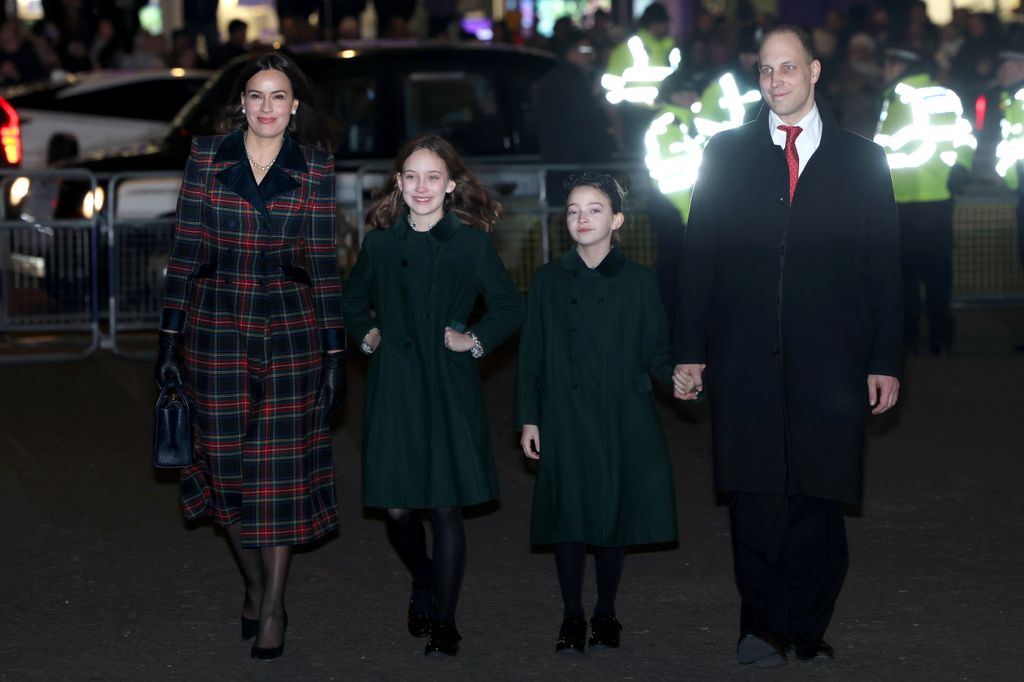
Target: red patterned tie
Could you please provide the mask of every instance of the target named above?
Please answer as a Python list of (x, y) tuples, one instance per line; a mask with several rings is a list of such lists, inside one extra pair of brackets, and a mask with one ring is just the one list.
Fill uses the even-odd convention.
[(789, 170), (790, 204), (792, 201), (799, 175), (799, 158), (795, 143), (796, 139), (802, 131), (801, 127), (797, 126), (779, 125), (778, 128), (786, 133), (785, 152)]

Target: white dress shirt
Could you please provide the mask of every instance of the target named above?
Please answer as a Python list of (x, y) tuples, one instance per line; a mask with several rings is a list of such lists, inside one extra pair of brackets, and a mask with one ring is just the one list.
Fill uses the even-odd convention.
[[(807, 163), (820, 144), (822, 132), (822, 121), (816, 105), (814, 105), (809, 113), (795, 125), (803, 129), (795, 141), (799, 162), (799, 168), (798, 175), (802, 173)], [(785, 131), (778, 129), (778, 125), (788, 125), (773, 111), (769, 111), (769, 123), (773, 142), (784, 149), (787, 135)]]

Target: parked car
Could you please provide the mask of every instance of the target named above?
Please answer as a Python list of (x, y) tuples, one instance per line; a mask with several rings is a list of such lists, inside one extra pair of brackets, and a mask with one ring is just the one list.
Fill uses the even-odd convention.
[[(534, 83), (557, 63), (555, 57), (541, 50), (480, 44), (440, 44), (409, 42), (347, 42), (344, 49), (318, 49), (291, 54), (317, 87), (326, 113), (338, 124), (340, 138), (336, 153), (339, 204), (355, 201), (355, 170), (368, 164), (389, 162), (407, 139), (431, 131), (449, 138), (472, 162), (538, 161), (537, 104), (532, 96)], [(218, 110), (238, 97), (233, 86), (247, 58), (241, 57), (228, 64), (208, 81), (172, 121), (161, 138), (145, 145), (126, 145), (63, 163), (61, 167), (85, 168), (100, 173), (183, 170), (193, 135), (213, 134)], [(143, 218), (173, 213), (179, 178), (161, 181), (151, 179), (119, 186), (118, 216)], [(503, 191), (535, 191), (536, 182), (529, 186), (497, 180)], [(75, 212), (81, 203), (76, 196), (61, 203)]]
[(159, 138), (172, 118), (212, 75), (213, 71), (176, 69), (125, 71), (100, 71), (67, 76), (57, 81), (10, 88), (3, 94), (20, 117), (24, 168), (44, 168), (59, 160), (91, 154), (115, 145), (133, 145)]
[[(506, 46), (379, 42), (356, 42), (292, 53), (293, 58), (315, 84), (325, 111), (337, 124), (341, 138), (335, 150), (338, 204), (353, 205), (360, 193), (365, 197), (379, 183), (402, 144), (411, 137), (433, 131), (451, 140), (471, 164), (497, 163), (503, 169), (485, 180), (505, 196), (537, 196), (540, 185), (535, 172), (516, 171), (515, 163), (538, 162), (537, 111), (533, 85), (557, 63), (554, 55), (539, 50)], [(137, 221), (172, 216), (192, 136), (213, 134), (219, 110), (239, 97), (233, 86), (248, 57), (241, 57), (229, 63), (203, 85), (196, 96), (176, 115), (160, 138), (144, 144), (126, 145), (57, 164), (63, 168), (81, 168), (95, 172), (102, 182), (94, 195), (82, 182), (63, 182), (53, 217), (90, 218), (108, 201), (114, 200), (115, 219)], [(45, 223), (37, 212), (24, 212), (23, 206), (44, 204), (24, 197), (15, 205), (7, 192), (7, 215)], [(344, 214), (339, 229), (339, 261), (354, 253), (353, 222), (345, 223)], [(166, 253), (156, 252), (149, 269), (161, 276)], [(377, 174), (359, 175), (357, 170), (377, 165)], [(143, 176), (143, 171), (164, 171), (165, 176)], [(113, 189), (106, 178), (120, 173)]]

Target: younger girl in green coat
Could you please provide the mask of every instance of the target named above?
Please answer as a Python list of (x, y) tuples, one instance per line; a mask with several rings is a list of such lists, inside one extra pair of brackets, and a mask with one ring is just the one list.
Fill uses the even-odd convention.
[[(398, 155), (393, 172), (367, 213), (368, 232), (342, 294), (347, 330), (370, 356), (363, 419), (363, 504), (387, 510), (388, 535), (414, 580), (407, 621), (410, 634), (429, 637), (425, 652), (456, 655), (460, 638), (454, 623), (465, 554), (462, 508), (498, 498), (498, 487), (476, 359), (493, 350), (520, 326), (524, 301), (498, 257), (488, 234), (501, 211), (448, 142), (434, 135), (411, 140)], [(428, 557), (421, 510), (430, 512), (433, 539), (433, 555)], [(478, 294), (483, 296), (487, 313), (466, 328)]]
[[(622, 188), (610, 175), (589, 173), (569, 178), (566, 216), (567, 226), (575, 246), (536, 271), (529, 289), (526, 318), (520, 343), (517, 376), (517, 424), (522, 428), (521, 445), (526, 457), (539, 460), (533, 502), (531, 543), (553, 546), (565, 611), (556, 650), (584, 651), (587, 629), (581, 594), (586, 544), (594, 547), (598, 597), (592, 616), (590, 645), (619, 646), (621, 626), (615, 615), (615, 598), (621, 574), (625, 546), (669, 542), (676, 540), (676, 519), (673, 484), (664, 436), (653, 398), (651, 376), (665, 384), (673, 384), (673, 369), (665, 315), (654, 272), (626, 258), (612, 240), (624, 222)], [(675, 387), (677, 398), (685, 388), (681, 375)]]

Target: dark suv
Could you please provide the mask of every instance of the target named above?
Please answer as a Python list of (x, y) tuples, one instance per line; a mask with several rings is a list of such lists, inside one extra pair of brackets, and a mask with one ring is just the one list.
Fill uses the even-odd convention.
[[(339, 125), (340, 141), (335, 153), (338, 171), (353, 170), (369, 163), (390, 161), (407, 139), (426, 132), (438, 133), (452, 141), (463, 155), (478, 162), (537, 161), (537, 115), (532, 86), (556, 63), (553, 56), (540, 50), (476, 44), (450, 44), (366, 42), (346, 44), (343, 48), (327, 50), (322, 47), (290, 54), (317, 88), (324, 110)], [(171, 123), (163, 139), (148, 145), (111, 151), (66, 163), (66, 167), (84, 168), (100, 173), (152, 170), (180, 171), (184, 168), (192, 135), (212, 134), (220, 108), (239, 98), (233, 87), (246, 59), (241, 57), (226, 66), (207, 82)], [(146, 202), (159, 212), (173, 207), (173, 198), (155, 197), (150, 185)], [(339, 204), (353, 200), (354, 184), (339, 176)], [(65, 204), (73, 208), (81, 202), (73, 200)]]

